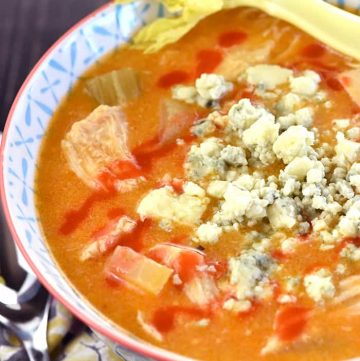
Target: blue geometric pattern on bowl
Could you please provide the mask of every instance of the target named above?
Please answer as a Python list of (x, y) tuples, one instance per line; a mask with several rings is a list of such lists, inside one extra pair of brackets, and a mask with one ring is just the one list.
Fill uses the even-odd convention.
[(136, 30), (156, 18), (163, 15), (163, 7), (151, 0), (123, 5), (110, 5), (101, 12), (89, 18), (61, 41), (47, 56), (25, 87), (19, 99), (8, 130), (3, 162), (5, 192), (10, 215), (17, 233), (29, 255), (41, 274), (46, 274), (48, 281), (64, 299), (70, 300), (75, 309), (84, 311), (95, 323), (100, 324), (116, 333), (116, 327), (104, 321), (97, 311), (84, 302), (59, 271), (49, 254), (37, 217), (34, 201), (34, 179), (36, 172), (36, 160), (38, 156), (42, 138), (53, 113), (63, 98), (68, 92), (78, 77), (104, 54), (129, 41)]

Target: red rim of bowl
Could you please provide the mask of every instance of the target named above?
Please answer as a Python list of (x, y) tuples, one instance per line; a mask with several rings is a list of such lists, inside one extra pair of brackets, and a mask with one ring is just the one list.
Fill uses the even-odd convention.
[(108, 2), (82, 19), (61, 36), (43, 55), (33, 68), (23, 83), (13, 102), (7, 118), (1, 142), (0, 153), (0, 193), (1, 201), (6, 220), (12, 236), (25, 259), (40, 281), (47, 289), (51, 295), (59, 301), (79, 319), (93, 329), (118, 344), (125, 347), (134, 352), (143, 355), (159, 360), (166, 361), (193, 361), (195, 360), (171, 352), (149, 344), (142, 343), (124, 334), (119, 331), (119, 334), (114, 334), (100, 325), (88, 319), (86, 313), (77, 309), (69, 302), (57, 292), (41, 273), (37, 268), (35, 264), (27, 253), (25, 248), (22, 243), (13, 223), (10, 214), (5, 193), (4, 174), (4, 150), (8, 132), (14, 113), (18, 103), (28, 84), (36, 73), (38, 69), (47, 59), (54, 50), (76, 30), (92, 18), (114, 4), (112, 2)]

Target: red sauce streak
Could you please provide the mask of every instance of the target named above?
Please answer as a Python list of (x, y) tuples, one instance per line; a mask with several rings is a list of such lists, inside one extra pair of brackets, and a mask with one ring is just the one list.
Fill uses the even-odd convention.
[(144, 174), (138, 164), (134, 161), (130, 160), (119, 160), (111, 163), (97, 178), (97, 179), (105, 189), (112, 191), (116, 191), (116, 181), (134, 178), (136, 178)]
[(340, 82), (336, 77), (330, 77), (326, 79), (326, 83), (329, 87), (330, 88), (335, 91), (339, 91), (343, 90), (343, 86)]
[(240, 31), (230, 31), (224, 33), (219, 36), (218, 42), (220, 46), (225, 47), (231, 47), (242, 43), (246, 40), (248, 36), (246, 32)]
[(312, 58), (317, 58), (323, 56), (326, 52), (326, 48), (321, 44), (317, 43), (313, 43), (304, 47), (301, 52), (301, 55), (305, 57)]
[(147, 142), (142, 144), (133, 150), (133, 153), (136, 158), (138, 163), (145, 174), (152, 170), (152, 164), (155, 159), (161, 158), (165, 156), (170, 152), (177, 146), (176, 143), (165, 145), (159, 147), (159, 140), (157, 136), (155, 138)]
[(112, 219), (125, 215), (125, 213), (124, 209), (120, 208), (112, 208), (114, 209), (110, 209), (107, 213), (107, 217), (110, 219)]
[(277, 260), (280, 261), (284, 261), (289, 257), (280, 250), (275, 250), (271, 252), (271, 256)]
[(198, 62), (196, 70), (196, 77), (200, 76), (203, 73), (212, 73), (217, 66), (222, 62), (223, 58), (223, 56), (221, 52), (217, 50), (210, 49), (206, 49), (198, 52), (197, 57)]
[(122, 237), (121, 244), (123, 246), (125, 246), (133, 249), (134, 251), (139, 252), (143, 249), (143, 245), (145, 236), (149, 231), (152, 225), (152, 223), (151, 219), (145, 219), (145, 220), (141, 222), (139, 221), (136, 226), (136, 228), (129, 234)]
[(188, 73), (184, 71), (178, 70), (176, 70), (165, 74), (158, 79), (157, 84), (159, 87), (164, 88), (169, 88), (177, 84), (183, 83), (189, 80), (190, 77)]
[(169, 243), (181, 245), (186, 245), (189, 238), (189, 236), (187, 235), (179, 235), (169, 240)]
[(107, 200), (112, 198), (116, 194), (113, 192), (95, 192), (87, 198), (83, 204), (79, 208), (75, 210), (71, 210), (65, 213), (64, 220), (59, 229), (60, 234), (64, 235), (68, 235), (75, 231), (76, 229), (85, 219), (88, 216), (91, 209), (95, 203)]
[(178, 258), (179, 271), (179, 275), (181, 279), (184, 283), (188, 282), (196, 276), (197, 270), (197, 266), (201, 265), (203, 262), (203, 256), (200, 255), (196, 252), (181, 252)]
[(170, 306), (168, 307), (161, 308), (154, 312), (152, 319), (152, 323), (159, 332), (166, 333), (170, 331), (174, 328), (175, 324), (176, 318), (179, 314), (181, 314), (192, 317), (198, 319), (204, 318), (209, 316), (209, 311), (197, 308), (184, 307), (178, 306)]
[(123, 160), (119, 160), (114, 162), (108, 168), (116, 175), (117, 179), (122, 180), (138, 177), (142, 175), (142, 172), (140, 168), (135, 162), (136, 161)]
[(291, 305), (293, 306), (285, 306), (278, 311), (275, 317), (275, 321), (274, 328), (277, 335), (282, 341), (290, 341), (295, 339), (301, 335), (304, 331), (306, 326), (309, 315), (309, 309), (305, 307), (301, 306)]

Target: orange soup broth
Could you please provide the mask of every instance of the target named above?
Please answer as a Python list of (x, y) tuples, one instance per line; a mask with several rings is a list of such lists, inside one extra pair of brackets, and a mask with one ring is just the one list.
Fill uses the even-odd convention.
[[(312, 69), (324, 74), (321, 85), (328, 91), (330, 101), (337, 105), (321, 113), (317, 112), (314, 125), (322, 132), (330, 128), (332, 119), (350, 117), (358, 111), (345, 92), (336, 88), (332, 79), (333, 74), (346, 68), (348, 59), (325, 47), (320, 56), (309, 53), (308, 46), (318, 41), (283, 22), (272, 18), (256, 10), (239, 9), (219, 13), (207, 18), (181, 40), (154, 54), (144, 54), (137, 50), (121, 48), (103, 58), (87, 72), (75, 85), (54, 115), (43, 143), (37, 177), (37, 207), (44, 234), (52, 253), (60, 268), (69, 280), (84, 297), (110, 320), (148, 341), (167, 349), (195, 358), (210, 361), (271, 360), (338, 360), (353, 357), (360, 353), (360, 325), (350, 321), (348, 325), (339, 325), (325, 315), (318, 317), (319, 325), (323, 325), (322, 342), (317, 345), (299, 345), (277, 354), (260, 357), (259, 352), (272, 332), (274, 315), (278, 306), (274, 300), (265, 304), (260, 304), (247, 314), (238, 316), (222, 311), (216, 312), (208, 326), (202, 327), (196, 322), (202, 317), (179, 316), (176, 320), (176, 326), (166, 334), (163, 343), (155, 341), (143, 331), (136, 319), (137, 311), (141, 309), (148, 318), (161, 307), (172, 305), (190, 305), (183, 294), (169, 282), (159, 297), (140, 294), (106, 280), (102, 271), (107, 257), (80, 263), (79, 254), (94, 232), (107, 224), (111, 215), (120, 212), (136, 218), (136, 207), (140, 199), (166, 174), (180, 178), (184, 177), (183, 162), (191, 144), (178, 145), (154, 160), (148, 181), (132, 192), (117, 195), (94, 203), (85, 218), (73, 232), (63, 236), (59, 231), (67, 211), (79, 209), (92, 192), (68, 167), (61, 149), (61, 141), (74, 122), (83, 119), (98, 105), (85, 91), (84, 81), (92, 76), (123, 67), (132, 67), (140, 72), (142, 95), (124, 108), (129, 121), (129, 146), (133, 149), (155, 136), (159, 122), (159, 109), (162, 98), (171, 96), (170, 88), (159, 87), (158, 81), (161, 77), (174, 71), (186, 72), (186, 82), (191, 84), (202, 69), (198, 53), (204, 49), (219, 52), (224, 58), (236, 48), (255, 49), (271, 39), (277, 34), (276, 44), (265, 63), (276, 63), (296, 69)], [(338, 256), (338, 250), (319, 253), (315, 240), (304, 240), (296, 254), (279, 260), (287, 274), (302, 275), (308, 270), (319, 265), (333, 265)], [(189, 235), (192, 229), (176, 226), (172, 233), (167, 233), (153, 221), (136, 239), (127, 240), (126, 245), (145, 251), (155, 244), (172, 241), (179, 241), (191, 244)], [(216, 245), (207, 247), (205, 251), (211, 259), (225, 261), (227, 257), (237, 255), (246, 243), (246, 227), (240, 231), (228, 234)], [(219, 46), (219, 35), (233, 31), (246, 33), (246, 38), (242, 43), (227, 47)], [(288, 46), (294, 36), (301, 39), (294, 48)], [(325, 132), (321, 139), (333, 142), (333, 137), (327, 137)], [(199, 115), (204, 114), (204, 110), (195, 108)], [(277, 173), (278, 169), (269, 169)]]

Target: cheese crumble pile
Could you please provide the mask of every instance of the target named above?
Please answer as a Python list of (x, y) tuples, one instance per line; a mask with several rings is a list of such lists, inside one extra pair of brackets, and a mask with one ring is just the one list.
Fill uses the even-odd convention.
[[(187, 178), (183, 194), (177, 195), (169, 186), (151, 191), (140, 203), (138, 211), (141, 216), (157, 218), (168, 227), (171, 222), (195, 225), (193, 242), (204, 246), (219, 243), (226, 232), (238, 231), (243, 227), (258, 227), (246, 236), (258, 240), (236, 257), (229, 259), (229, 282), (236, 290), (236, 300), (232, 299), (224, 304), (224, 309), (243, 310), (251, 307), (250, 298), (265, 298), (269, 292), (271, 275), (277, 268), (276, 263), (268, 253), (271, 243), (279, 234), (285, 234), (281, 242), (281, 251), (286, 254), (295, 251), (299, 236), (307, 234), (313, 239), (321, 240), (319, 250), (324, 251), (334, 248), (344, 237), (356, 237), (360, 235), (360, 132), (353, 119), (334, 119), (334, 127), (328, 134), (336, 140), (334, 145), (321, 141), (319, 131), (313, 124), (315, 107), (326, 109), (333, 106), (320, 86), (320, 76), (310, 69), (295, 75), (292, 70), (275, 65), (257, 65), (248, 68), (237, 80), (250, 89), (260, 102), (242, 98), (225, 112), (219, 105), (222, 98), (235, 87), (218, 74), (202, 74), (193, 87), (179, 85), (173, 88), (172, 93), (175, 99), (215, 109), (205, 118), (199, 121), (191, 129), (197, 139), (190, 148), (184, 165)], [(308, 296), (318, 303), (335, 293), (331, 275), (325, 268), (304, 277), (303, 284)], [(360, 259), (360, 250), (353, 243), (342, 250), (341, 257), (351, 259)], [(206, 209), (210, 215), (205, 222), (202, 217)], [(282, 300), (291, 303), (291, 296), (285, 295)]]

